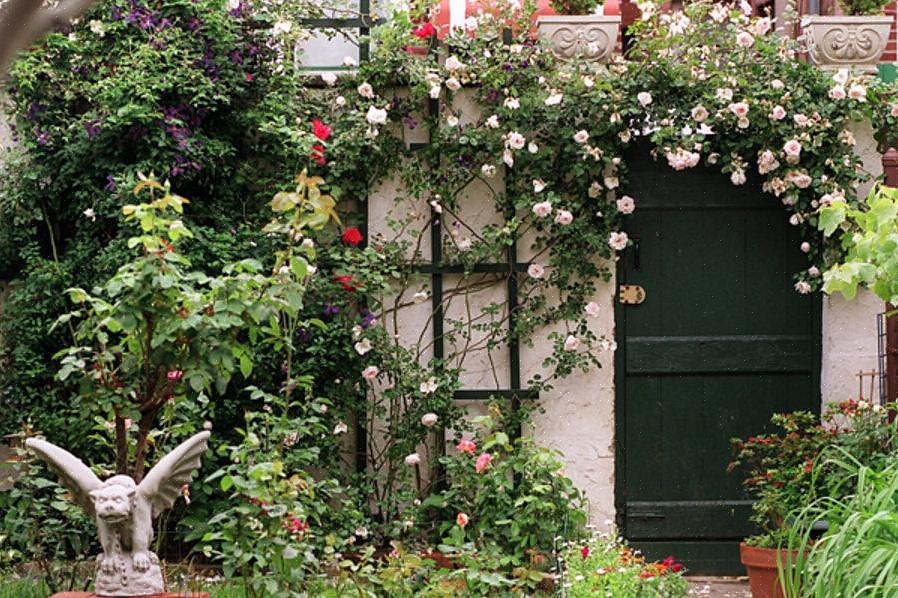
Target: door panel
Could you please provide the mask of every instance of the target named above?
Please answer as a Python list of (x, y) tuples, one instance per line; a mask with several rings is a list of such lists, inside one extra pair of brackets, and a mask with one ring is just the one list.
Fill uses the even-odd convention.
[(734, 188), (723, 174), (705, 171), (675, 172), (643, 155), (630, 158), (631, 195), (636, 198), (637, 208), (624, 227), (634, 242), (619, 263), (619, 283), (642, 285), (647, 296), (641, 305), (618, 306), (617, 412), (619, 456), (618, 506), (625, 535), (655, 557), (668, 556), (654, 551), (672, 552), (696, 573), (740, 573), (736, 543), (752, 531), (748, 521), (751, 503), (736, 477), (725, 470), (731, 456), (728, 439), (766, 432), (772, 413), (802, 409), (819, 410), (819, 298), (799, 295), (792, 289), (792, 274), (807, 265), (796, 227), (789, 226), (784, 208), (771, 196), (761, 193), (758, 180)]

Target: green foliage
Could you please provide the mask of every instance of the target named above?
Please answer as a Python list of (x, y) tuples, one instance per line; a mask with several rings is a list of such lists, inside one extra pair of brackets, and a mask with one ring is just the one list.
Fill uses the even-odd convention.
[(599, 0), (551, 0), (551, 7), (558, 13), (562, 15), (585, 15), (592, 14), (600, 3)]
[(832, 451), (838, 451), (849, 458), (875, 468), (885, 467), (895, 457), (892, 442), (896, 425), (888, 421), (888, 409), (860, 399), (830, 404), (824, 413), (822, 424), (816, 415), (806, 412), (773, 415), (771, 422), (780, 432), (753, 436), (745, 440), (733, 439), (734, 458), (729, 467), (730, 471), (741, 469), (746, 475), (743, 484), (756, 499), (752, 507), (752, 520), (760, 533), (748, 539), (749, 544), (767, 547), (776, 547), (794, 533), (794, 514), (819, 497), (841, 498), (846, 494), (845, 468), (834, 466), (825, 456)]
[(886, 303), (898, 304), (898, 229), (898, 190), (878, 184), (871, 192), (864, 206), (852, 207), (843, 201), (835, 201), (821, 208), (819, 226), (826, 236), (832, 236), (838, 229), (845, 254), (842, 260), (824, 273), (824, 291), (828, 293), (842, 293), (845, 298), (850, 300), (855, 296), (859, 286), (867, 287)]
[(13, 473), (17, 480), (14, 488), (0, 494), (0, 511), (3, 515), (0, 521), (0, 570), (6, 565), (26, 561), (37, 570), (32, 574), (36, 581), (33, 585), (25, 579), (16, 585), (18, 594), (11, 589), (0, 586), (0, 596), (46, 596), (52, 593), (66, 591), (82, 591), (86, 589), (86, 572), (90, 570), (93, 562), (87, 558), (98, 548), (94, 523), (84, 511), (67, 498), (68, 490), (49, 478), (45, 466), (28, 451), (19, 450), (14, 464)]
[(838, 3), (845, 15), (857, 16), (876, 15), (880, 15), (884, 14), (884, 8), (890, 3), (885, 0), (839, 0)]
[(604, 534), (599, 534), (582, 543), (571, 543), (561, 554), (564, 570), (562, 581), (565, 596), (572, 598), (586, 598), (596, 596), (612, 596), (616, 598), (680, 598), (687, 595), (689, 585), (682, 575), (686, 570), (670, 556), (661, 563), (647, 563), (643, 557), (629, 548), (623, 540)]
[(446, 471), (447, 489), (427, 498), (421, 506), (437, 508), (433, 532), (448, 545), (461, 546), (468, 542), (482, 549), (495, 550), (503, 555), (502, 562), (512, 566), (526, 565), (536, 555), (550, 556), (557, 546), (558, 539), (574, 539), (581, 536), (587, 519), (583, 495), (563, 473), (563, 460), (557, 451), (537, 446), (532, 438), (526, 436), (512, 440), (509, 436), (511, 428), (504, 425), (503, 417), (497, 406), (493, 404), (490, 416), (474, 418), (476, 436), (461, 441), (455, 453), (440, 459)]
[[(843, 451), (834, 451), (828, 455), (827, 466), (840, 470), (845, 480), (845, 496), (824, 496), (796, 512), (797, 522), (784, 544), (791, 550), (796, 550), (794, 561), (783, 563), (780, 573), (786, 596), (790, 598), (841, 596), (858, 598), (892, 596), (898, 583), (898, 519), (898, 466), (892, 459), (883, 467), (870, 467)], [(826, 523), (829, 530), (818, 539), (811, 538), (810, 528), (816, 523)]]

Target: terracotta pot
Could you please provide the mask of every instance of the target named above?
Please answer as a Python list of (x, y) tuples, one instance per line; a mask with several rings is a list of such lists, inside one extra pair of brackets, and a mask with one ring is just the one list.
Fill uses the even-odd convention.
[(610, 59), (616, 47), (621, 20), (620, 16), (594, 15), (584, 15), (580, 16), (540, 16), (537, 22), (539, 35), (549, 45), (554, 56), (561, 60), (571, 60), (577, 58), (596, 63), (604, 63)]
[(825, 69), (833, 69), (857, 67), (867, 71), (874, 71), (885, 49), (894, 17), (884, 16), (806, 16), (802, 18), (801, 25), (807, 41), (809, 55), (813, 63)]
[[(756, 547), (747, 545), (743, 542), (740, 546), (740, 560), (747, 570), (751, 592), (753, 598), (784, 598), (777, 568), (777, 555), (784, 567), (786, 563), (785, 552), (777, 549)], [(793, 564), (798, 551), (793, 551), (791, 560)]]

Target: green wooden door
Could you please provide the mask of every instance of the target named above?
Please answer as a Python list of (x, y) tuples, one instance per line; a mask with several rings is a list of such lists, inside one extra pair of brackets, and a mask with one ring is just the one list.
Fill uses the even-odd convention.
[(797, 228), (788, 224), (786, 212), (775, 198), (761, 192), (758, 180), (736, 188), (721, 173), (697, 170), (677, 172), (642, 155), (630, 158), (632, 190), (638, 208), (624, 226), (634, 243), (619, 262), (618, 283), (642, 285), (647, 297), (642, 305), (617, 305), (617, 504), (620, 524), (627, 538), (651, 557), (662, 558), (672, 553), (696, 573), (739, 575), (738, 540), (752, 532), (748, 519), (751, 504), (735, 476), (727, 473), (730, 437), (753, 435), (768, 429), (772, 413), (800, 409), (819, 410), (820, 304), (818, 296), (802, 296), (793, 291), (791, 275), (808, 264), (801, 251)]

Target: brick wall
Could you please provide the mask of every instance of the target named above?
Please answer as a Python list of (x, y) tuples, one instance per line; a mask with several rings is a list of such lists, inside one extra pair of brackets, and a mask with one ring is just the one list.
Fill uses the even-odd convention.
[(889, 38), (889, 41), (883, 56), (881, 62), (885, 63), (898, 61), (898, 55), (896, 45), (896, 13), (898, 13), (898, 2), (893, 2), (885, 8), (886, 14), (892, 17), (892, 25)]

